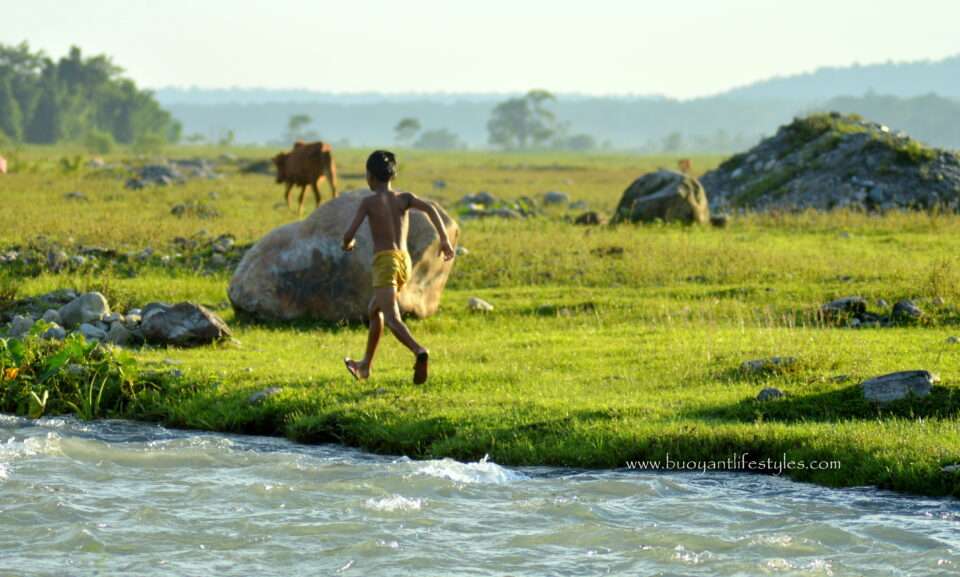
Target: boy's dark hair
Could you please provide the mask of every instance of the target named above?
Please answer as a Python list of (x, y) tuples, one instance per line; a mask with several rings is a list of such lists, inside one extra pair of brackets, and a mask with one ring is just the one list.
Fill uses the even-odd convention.
[(375, 178), (381, 182), (388, 182), (396, 176), (397, 172), (397, 165), (395, 155), (391, 152), (384, 150), (375, 150), (368, 158), (366, 165), (366, 170)]

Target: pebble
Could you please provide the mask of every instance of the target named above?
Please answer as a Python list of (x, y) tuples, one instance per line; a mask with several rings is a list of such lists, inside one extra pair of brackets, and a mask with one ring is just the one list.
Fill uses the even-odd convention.
[(494, 310), (494, 306), (488, 302), (484, 300), (477, 297), (470, 297), (468, 300), (468, 306), (469, 310), (477, 312), (482, 312), (484, 313), (491, 312)]

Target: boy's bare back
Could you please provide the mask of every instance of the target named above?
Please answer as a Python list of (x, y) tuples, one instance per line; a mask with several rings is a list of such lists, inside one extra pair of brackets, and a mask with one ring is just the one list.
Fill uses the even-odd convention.
[(375, 252), (390, 250), (397, 250), (406, 251), (409, 224), (407, 214), (414, 196), (409, 193), (390, 190), (376, 192), (362, 201), (362, 208), (369, 222)]

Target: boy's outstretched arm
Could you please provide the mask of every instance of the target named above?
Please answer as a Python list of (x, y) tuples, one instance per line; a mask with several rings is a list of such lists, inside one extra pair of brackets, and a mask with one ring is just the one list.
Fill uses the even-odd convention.
[(412, 193), (408, 193), (410, 198), (409, 207), (423, 212), (427, 215), (440, 236), (441, 245), (440, 249), (446, 261), (454, 258), (454, 251), (451, 245), (443, 222), (435, 206), (417, 197)]
[(346, 251), (352, 251), (356, 244), (354, 238), (359, 228), (366, 217), (366, 202), (361, 202), (350, 226), (344, 234), (342, 248)]

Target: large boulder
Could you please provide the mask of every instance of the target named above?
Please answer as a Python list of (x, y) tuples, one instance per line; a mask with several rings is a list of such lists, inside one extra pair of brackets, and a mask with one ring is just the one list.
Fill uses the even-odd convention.
[(144, 339), (151, 344), (168, 345), (188, 347), (212, 343), (232, 336), (229, 328), (221, 318), (201, 305), (185, 302), (174, 305), (159, 303), (151, 303), (144, 307), (141, 328)]
[[(285, 225), (271, 232), (248, 250), (238, 266), (230, 283), (228, 295), (236, 311), (264, 319), (286, 320), (310, 318), (333, 322), (363, 320), (373, 293), (371, 272), (373, 249), (369, 227), (365, 223), (358, 232), (356, 248), (350, 253), (341, 250), (342, 238), (353, 217), (362, 198), (372, 193), (368, 189), (346, 193), (320, 206), (305, 220)], [(442, 292), (452, 267), (452, 262), (444, 261), (439, 251), (439, 237), (425, 214), (412, 210), (409, 219), (408, 247), (413, 265), (409, 281), (398, 296), (401, 311), (421, 317), (432, 315), (438, 308)], [(439, 207), (451, 244), (456, 245), (460, 227)]]
[(611, 223), (628, 222), (648, 222), (657, 220), (704, 224), (709, 223), (710, 215), (706, 193), (703, 187), (697, 179), (680, 173), (666, 170), (660, 170), (645, 175), (634, 181), (624, 192)]

